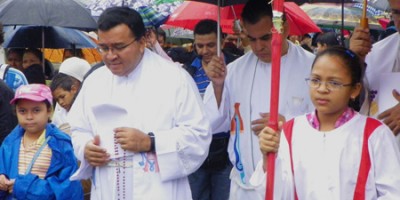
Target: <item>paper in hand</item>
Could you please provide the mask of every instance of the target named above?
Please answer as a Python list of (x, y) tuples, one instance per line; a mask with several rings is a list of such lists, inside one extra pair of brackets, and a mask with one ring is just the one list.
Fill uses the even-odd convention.
[[(124, 156), (123, 151), (119, 144), (115, 143), (114, 133), (113, 129), (120, 127), (126, 127), (128, 123), (128, 114), (126, 110), (122, 108), (117, 105), (107, 104), (102, 104), (92, 108), (93, 113), (96, 121), (96, 132), (100, 137), (100, 146), (106, 149), (108, 154), (110, 154), (110, 158), (116, 158)], [(126, 155), (134, 153), (126, 151)]]

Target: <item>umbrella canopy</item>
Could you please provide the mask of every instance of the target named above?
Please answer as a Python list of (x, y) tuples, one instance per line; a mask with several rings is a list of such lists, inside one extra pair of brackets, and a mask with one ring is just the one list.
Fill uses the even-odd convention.
[(284, 11), (286, 15), (287, 20), (289, 24), (289, 34), (292, 35), (303, 35), (307, 33), (310, 33), (321, 32), (320, 28), (315, 24), (312, 20), (298, 5), (293, 2), (284, 2), (283, 7), (284, 5)]
[[(384, 11), (388, 11), (390, 10), (390, 6), (388, 0), (368, 0), (368, 5), (369, 5), (380, 10)], [(363, 3), (363, 0), (355, 0), (353, 1), (359, 2)]]
[[(207, 19), (211, 19), (218, 20), (218, 7), (212, 4), (204, 3), (193, 1), (186, 1), (171, 14), (169, 18), (164, 24), (180, 27), (187, 29), (193, 30), (195, 26), (200, 20)], [(289, 24), (290, 28), (290, 35), (302, 35), (307, 33), (318, 32), (322, 32), (319, 28), (304, 11), (293, 2), (285, 2), (284, 7)], [(222, 31), (226, 33), (233, 33), (233, 21), (240, 16), (244, 6), (244, 4), (237, 4), (239, 5), (226, 6), (220, 8), (221, 24)]]
[(179, 5), (184, 1), (182, 0), (76, 0), (81, 2), (86, 5), (84, 6), (89, 9), (90, 9), (92, 15), (96, 18), (98, 18), (102, 12), (106, 9), (110, 7), (120, 6), (124, 6), (129, 7), (133, 9), (137, 9), (142, 6), (152, 7), (155, 10), (159, 13), (164, 16), (167, 16), (174, 11), (177, 7)]
[[(181, 27), (187, 29), (193, 30), (196, 24), (200, 21), (204, 19), (209, 19), (218, 20), (218, 6), (211, 4), (201, 2), (191, 1), (185, 1), (171, 14), (165, 24), (173, 26)], [(222, 31), (226, 33), (234, 33), (232, 28), (233, 24), (233, 20), (238, 19), (243, 9), (244, 5), (242, 3), (241, 5), (237, 5), (222, 7), (220, 9), (221, 23)]]
[(27, 26), (4, 26), (5, 40), (2, 47), (9, 48), (51, 48), (55, 49), (60, 48), (96, 48), (96, 43), (92, 39), (81, 31), (74, 29), (58, 27)]
[(47, 26), (57, 26), (85, 30), (96, 30), (97, 25), (94, 19), (86, 8), (84, 8), (82, 4), (74, 0), (7, 0), (0, 4), (0, 20), (3, 25), (24, 25)]
[[(44, 48), (43, 53), (46, 59), (53, 63), (62, 63), (65, 49), (45, 49)], [(92, 48), (83, 48), (85, 49), (80, 49), (82, 50), (83, 58), (91, 64), (101, 62), (102, 60), (101, 56), (97, 50)]]
[(161, 25), (167, 20), (168, 16), (165, 16), (158, 12), (154, 9), (152, 7), (146, 6), (142, 6), (136, 9), (139, 13), (143, 19), (144, 24), (146, 28), (156, 27), (157, 28)]
[[(342, 4), (324, 3), (315, 3), (313, 4), (304, 4), (300, 6), (307, 14), (316, 24), (322, 27), (341, 28), (342, 12)], [(344, 28), (347, 29), (352, 30), (360, 24), (360, 20), (362, 15), (362, 9), (355, 7), (351, 4), (346, 3), (344, 9)], [(369, 24), (369, 28), (372, 29), (381, 30), (382, 28), (381, 26), (371, 13), (367, 13)]]

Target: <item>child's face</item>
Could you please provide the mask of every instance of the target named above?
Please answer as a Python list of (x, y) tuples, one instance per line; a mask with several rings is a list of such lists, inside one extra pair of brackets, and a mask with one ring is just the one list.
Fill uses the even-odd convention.
[[(352, 83), (350, 71), (349, 70), (340, 59), (338, 56), (325, 55), (320, 57), (315, 63), (310, 76), (311, 79), (316, 79), (322, 82), (318, 88), (314, 88), (310, 87), (310, 93), (311, 99), (314, 105), (318, 112), (318, 116), (323, 115), (331, 117), (339, 117), (345, 110), (348, 106), (348, 103), (351, 98), (357, 97), (360, 92), (361, 86), (359, 83), (353, 86), (348, 84)], [(327, 82), (349, 85), (341, 87), (336, 88), (327, 88)]]
[(51, 115), (51, 110), (48, 109), (45, 103), (32, 101), (31, 100), (21, 99), (22, 100), (18, 100), (18, 102), (16, 106), (16, 111), (19, 124), (25, 129), (26, 133), (31, 134), (41, 134), (45, 128)]
[(62, 107), (68, 111), (69, 111), (72, 105), (73, 101), (74, 98), (77, 92), (77, 90), (75, 86), (73, 84), (70, 91), (64, 90), (64, 89), (59, 87), (52, 92), (53, 97), (61, 107)]

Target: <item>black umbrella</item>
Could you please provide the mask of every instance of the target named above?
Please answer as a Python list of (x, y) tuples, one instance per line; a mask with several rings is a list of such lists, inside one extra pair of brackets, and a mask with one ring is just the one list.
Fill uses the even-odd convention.
[[(72, 49), (91, 48), (95, 48), (96, 44), (91, 38), (81, 31), (74, 29), (59, 27), (52, 27), (30, 26), (5, 26), (4, 29), (5, 35), (4, 40), (3, 47), (8, 48), (47, 48), (54, 49), (63, 48)], [(47, 37), (43, 38), (43, 33)]]
[(47, 26), (56, 26), (65, 27), (89, 31), (97, 29), (97, 25), (90, 12), (82, 4), (74, 0), (5, 0), (0, 5), (0, 22), (4, 25), (24, 25)]

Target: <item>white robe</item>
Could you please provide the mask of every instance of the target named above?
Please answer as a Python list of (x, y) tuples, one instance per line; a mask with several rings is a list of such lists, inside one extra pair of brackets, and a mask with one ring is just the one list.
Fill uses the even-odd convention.
[[(371, 92), (371, 90), (379, 92), (380, 84), (384, 84), (384, 82), (381, 83), (380, 75), (383, 73), (391, 73), (397, 57), (399, 53), (400, 43), (400, 33), (395, 33), (378, 42), (373, 45), (371, 52), (367, 55), (366, 60), (367, 66), (365, 74), (368, 84), (368, 88)], [(378, 106), (378, 100), (377, 97), (370, 103), (364, 101), (364, 103), (359, 113), (366, 114), (371, 113), (369, 114), (374, 117), (386, 110), (380, 110)], [(400, 133), (396, 137), (400, 149)], [(400, 66), (400, 62), (396, 64)]]
[[(385, 73), (391, 73), (393, 69), (397, 55), (399, 54), (400, 38), (400, 33), (395, 33), (378, 42), (373, 45), (371, 52), (367, 55), (366, 60), (367, 66), (365, 74), (367, 79), (370, 90), (378, 90), (380, 83), (380, 74)], [(383, 110), (378, 110), (371, 115), (374, 115), (383, 112)]]
[[(281, 133), (280, 145), (276, 160), (274, 194), (274, 199), (294, 200), (293, 182), (295, 180), (296, 190), (299, 200), (307, 199), (308, 200), (344, 200), (353, 199), (354, 192), (358, 175), (362, 149), (364, 129), (366, 117), (357, 113), (351, 120), (338, 128), (327, 132), (322, 132), (315, 129), (310, 125), (305, 116), (297, 117), (293, 126), (292, 139), (293, 164), (294, 168), (294, 180), (293, 179), (290, 162), (289, 146), (284, 133)], [(371, 200), (374, 199), (400, 199), (400, 155), (393, 135), (388, 127), (382, 124), (373, 132), (368, 141), (368, 145), (369, 155), (371, 159), (371, 168), (368, 174), (366, 185), (365, 199)], [(266, 175), (262, 168), (262, 161), (260, 161), (254, 174), (251, 179), (251, 183), (258, 187), (260, 197), (264, 198), (266, 181)]]
[(150, 132), (154, 133), (159, 172), (149, 171), (143, 164), (143, 154), (135, 154), (133, 158), (133, 177), (127, 177), (126, 181), (133, 181), (132, 196), (127, 199), (136, 199), (155, 200), (159, 199), (174, 200), (186, 200), (192, 198), (187, 176), (196, 170), (206, 158), (211, 138), (209, 123), (205, 116), (204, 108), (192, 78), (182, 69), (175, 66), (175, 64), (165, 60), (152, 52), (146, 49), (143, 57), (136, 69), (127, 76), (121, 77), (113, 75), (107, 67), (100, 68), (91, 74), (86, 80), (68, 115), (72, 133), (72, 140), (76, 156), (83, 163), (71, 179), (79, 179), (92, 178), (92, 188), (91, 199), (106, 200), (115, 198), (115, 168), (106, 166), (93, 168), (84, 158), (84, 145), (94, 138), (96, 127), (96, 118), (93, 114), (92, 109), (95, 105), (108, 104), (119, 105), (128, 111), (128, 115), (131, 123), (124, 126), (137, 128), (146, 133)]
[[(204, 101), (211, 124), (212, 132), (224, 131), (230, 129), (230, 120), (234, 114), (234, 103), (240, 102), (240, 111), (244, 124), (244, 133), (240, 134), (240, 142), (239, 147), (241, 154), (241, 159), (244, 169), (244, 184), (242, 181), (240, 175), (235, 167), (236, 158), (233, 148), (235, 138), (232, 131), (228, 148), (230, 159), (234, 166), (231, 173), (231, 184), (230, 199), (257, 199), (257, 192), (253, 189), (256, 189), (247, 182), (254, 171), (258, 162), (261, 158), (261, 154), (259, 148), (258, 138), (251, 130), (251, 121), (261, 118), (259, 113), (264, 112), (269, 112), (270, 102), (271, 64), (260, 61), (253, 52), (250, 52), (228, 65), (228, 73), (225, 81), (223, 94), (220, 107), (218, 109), (212, 85), (211, 83), (205, 92)], [(288, 53), (281, 60), (281, 72), (279, 109), (279, 113), (285, 116), (287, 120), (295, 116), (314, 110), (309, 96), (309, 87), (306, 83), (305, 79), (309, 77), (314, 56), (300, 47), (289, 43)]]
[(52, 125), (53, 123), (56, 127), (60, 129), (64, 132), (68, 134), (70, 134), (69, 129), (69, 124), (67, 120), (68, 111), (62, 107), (57, 103), (55, 107), (54, 112), (52, 118)]

